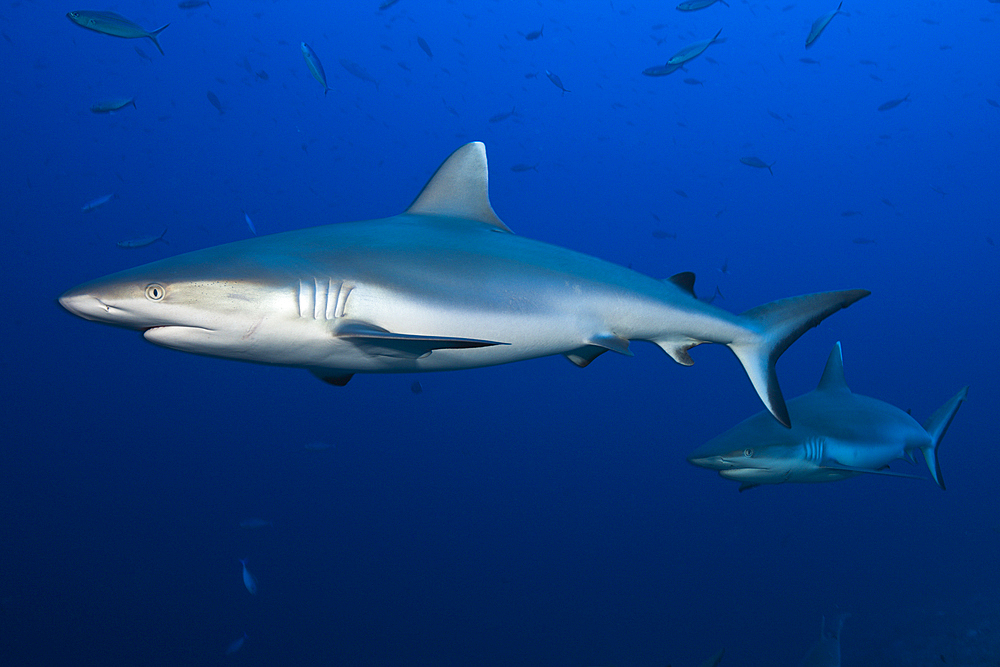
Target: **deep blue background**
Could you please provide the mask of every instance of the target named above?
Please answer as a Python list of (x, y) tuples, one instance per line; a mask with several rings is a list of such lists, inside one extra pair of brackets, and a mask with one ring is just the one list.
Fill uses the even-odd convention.
[[(16, 0), (2, 7), (3, 321), (0, 331), (0, 660), (3, 664), (694, 665), (724, 645), (727, 666), (794, 665), (817, 637), (820, 617), (847, 610), (843, 664), (994, 664), (1000, 655), (997, 550), (998, 283), (1000, 107), (1000, 6), (986, 2), (848, 3), (808, 52), (803, 41), (814, 18), (834, 8), (832, 0), (740, 3), (684, 14), (661, 2), (423, 2), (279, 2), (215, 0), (213, 8), (183, 11), (170, 2), (139, 0), (102, 5), (161, 33), (162, 57), (148, 40), (121, 40), (81, 29), (63, 16), (78, 6)], [(449, 152), (471, 139), (488, 145), (493, 207), (514, 232), (586, 252), (658, 277), (694, 270), (705, 296), (719, 285), (732, 312), (803, 292), (862, 287), (874, 294), (803, 336), (777, 365), (786, 398), (813, 389), (833, 341), (842, 340), (850, 387), (926, 417), (965, 383), (972, 388), (940, 451), (947, 492), (930, 483), (872, 477), (826, 485), (765, 487), (739, 495), (736, 484), (685, 463), (688, 451), (762, 408), (735, 358), (721, 347), (699, 347), (691, 369), (638, 342), (634, 359), (607, 354), (582, 371), (560, 357), (440, 375), (358, 376), (343, 390), (322, 385), (308, 373), (197, 357), (151, 346), (134, 332), (99, 326), (62, 312), (54, 298), (77, 283), (155, 259), (247, 237), (245, 208), (262, 234), (399, 213)], [(721, 28), (725, 40), (668, 78), (640, 74)], [(331, 90), (326, 97), (303, 63), (300, 41), (308, 42), (324, 62)], [(137, 108), (96, 116), (91, 103), (134, 94)], [(161, 232), (171, 243), (124, 251), (115, 242)], [(366, 66), (379, 87), (347, 73), (340, 57)], [(255, 598), (241, 584), (239, 557), (259, 579)], [(247, 516), (270, 519), (274, 526), (250, 532), (237, 526)], [(119, 197), (89, 215), (80, 206), (111, 191)], [(774, 175), (738, 162), (750, 154), (774, 163)], [(222, 653), (245, 630), (250, 637), (237, 655)], [(544, 77), (548, 68), (573, 92), (563, 94)], [(882, 113), (877, 106), (910, 93), (910, 101)], [(538, 162), (538, 170), (515, 174), (512, 164)], [(207, 90), (221, 98), (225, 115), (208, 104)], [(487, 119), (513, 107), (517, 114), (496, 124)], [(317, 453), (303, 446), (317, 439), (333, 446)], [(541, 40), (523, 38), (544, 24)]]

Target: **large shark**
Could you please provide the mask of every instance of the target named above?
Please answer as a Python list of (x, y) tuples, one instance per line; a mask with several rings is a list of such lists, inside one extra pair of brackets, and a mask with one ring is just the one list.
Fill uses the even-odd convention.
[(906, 412), (876, 399), (852, 393), (845, 383), (841, 343), (834, 344), (817, 389), (788, 402), (788, 409), (794, 423), (790, 429), (780, 427), (764, 412), (758, 413), (707, 443), (688, 456), (689, 461), (698, 466), (719, 471), (720, 476), (741, 482), (740, 491), (760, 485), (790, 482), (831, 482), (863, 474), (917, 477), (887, 470), (889, 463), (900, 458), (913, 462), (915, 450), (922, 452), (934, 480), (941, 488), (945, 488), (937, 455), (938, 448), (958, 409), (967, 396), (968, 387), (963, 388), (932, 415), (922, 426)]
[(735, 315), (694, 298), (694, 274), (683, 273), (661, 281), (574, 251), (517, 236), (495, 214), (488, 199), (485, 145), (477, 142), (460, 147), (441, 165), (405, 213), (389, 218), (316, 227), (220, 245), (137, 267), (80, 285), (58, 299), (67, 310), (83, 318), (143, 331), (145, 339), (169, 348), (216, 357), (305, 368), (334, 385), (343, 385), (356, 373), (437, 371), (481, 367), (561, 353), (582, 368), (608, 349), (631, 357), (630, 340), (652, 341), (683, 366), (693, 364), (687, 350), (702, 343), (723, 343), (737, 355), (769, 411), (786, 426), (790, 423), (773, 364), (796, 338), (831, 314), (870, 294), (864, 289), (828, 292), (784, 299)]

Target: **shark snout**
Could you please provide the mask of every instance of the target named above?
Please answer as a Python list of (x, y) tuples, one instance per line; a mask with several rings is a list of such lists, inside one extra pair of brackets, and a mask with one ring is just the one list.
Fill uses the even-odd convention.
[(111, 305), (106, 304), (99, 299), (84, 291), (74, 288), (61, 295), (58, 299), (59, 304), (68, 311), (73, 314), (88, 320), (108, 321), (109, 317), (114, 309)]
[(702, 454), (695, 452), (686, 458), (692, 464), (699, 467), (715, 470), (721, 470), (733, 467), (725, 458), (719, 455), (712, 455)]

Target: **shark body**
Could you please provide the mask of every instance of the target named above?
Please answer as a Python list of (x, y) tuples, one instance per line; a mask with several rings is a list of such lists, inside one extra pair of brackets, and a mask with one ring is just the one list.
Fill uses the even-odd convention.
[(865, 290), (826, 292), (781, 300), (735, 315), (694, 298), (694, 274), (684, 273), (661, 281), (590, 256), (515, 235), (494, 213), (488, 198), (486, 150), (478, 141), (459, 148), (441, 165), (406, 212), (390, 218), (328, 225), (245, 240), (176, 256), (85, 283), (64, 293), (58, 301), (70, 312), (87, 319), (138, 330), (152, 343), (192, 353), (260, 363), (306, 368), (329, 383), (342, 386), (356, 373), (422, 372), (474, 368), (558, 354), (583, 367), (608, 350), (631, 356), (629, 340), (652, 341), (682, 365), (693, 364), (687, 350), (706, 342), (725, 344), (736, 354), (768, 409), (787, 426), (788, 416), (773, 366), (779, 355), (803, 333), (829, 315), (870, 294)]
[(719, 471), (720, 476), (741, 482), (740, 491), (763, 484), (830, 482), (865, 474), (916, 477), (886, 470), (891, 461), (905, 459), (913, 463), (916, 450), (922, 452), (935, 483), (945, 489), (937, 454), (938, 448), (958, 409), (967, 396), (968, 387), (963, 388), (931, 416), (922, 426), (905, 411), (873, 398), (852, 393), (845, 383), (841, 343), (834, 345), (817, 389), (787, 402), (793, 424), (790, 429), (780, 428), (764, 413), (758, 413), (704, 445), (687, 457), (694, 465)]

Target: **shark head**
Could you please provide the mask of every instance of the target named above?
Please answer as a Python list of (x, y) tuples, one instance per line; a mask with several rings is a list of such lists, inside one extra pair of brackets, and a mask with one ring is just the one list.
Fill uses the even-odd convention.
[(800, 442), (795, 442), (788, 430), (782, 427), (764, 412), (751, 418), (736, 428), (710, 441), (690, 454), (686, 459), (695, 466), (717, 471), (721, 477), (741, 482), (745, 488), (763, 484), (779, 484), (817, 470), (816, 464), (809, 460), (808, 447)]
[[(202, 257), (215, 249), (208, 249), (122, 271), (72, 288), (59, 297), (59, 303), (68, 311), (85, 319), (140, 331), (148, 341), (170, 348), (195, 353), (239, 359), (249, 357), (258, 342), (255, 334), (260, 328), (273, 326), (284, 310), (294, 311), (294, 289), (290, 283), (286, 290), (275, 290), (275, 276), (264, 276), (258, 271), (247, 271), (246, 263), (227, 272), (225, 258)], [(207, 263), (213, 265), (213, 272), (208, 276), (203, 268)], [(284, 298), (277, 298), (281, 291), (288, 292)]]

